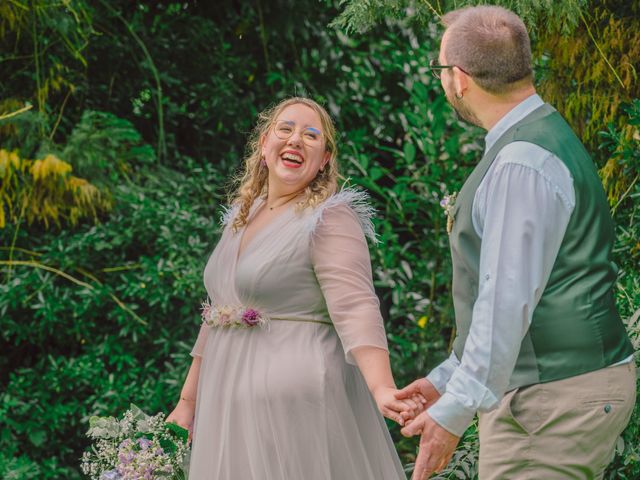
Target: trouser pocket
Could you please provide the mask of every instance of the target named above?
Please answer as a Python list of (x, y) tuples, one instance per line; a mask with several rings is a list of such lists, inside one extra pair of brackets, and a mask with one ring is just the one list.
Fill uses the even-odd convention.
[(548, 391), (543, 384), (539, 384), (516, 389), (509, 402), (508, 407), (509, 412), (514, 422), (526, 433), (530, 435), (535, 433), (543, 427), (549, 417), (550, 413)]

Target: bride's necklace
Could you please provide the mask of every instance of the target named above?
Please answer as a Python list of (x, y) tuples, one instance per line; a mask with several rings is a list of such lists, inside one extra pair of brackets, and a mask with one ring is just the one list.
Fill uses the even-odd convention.
[(280, 204), (276, 205), (269, 205), (269, 203), (267, 201), (266, 204), (267, 206), (270, 211), (272, 211), (286, 205), (298, 196), (297, 192), (295, 195), (288, 199), (284, 202)]

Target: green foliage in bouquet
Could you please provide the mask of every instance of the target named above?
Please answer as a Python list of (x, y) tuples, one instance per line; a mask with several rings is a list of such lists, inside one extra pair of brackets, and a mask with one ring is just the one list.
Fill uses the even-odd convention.
[(132, 404), (119, 420), (113, 417), (92, 416), (89, 420), (90, 427), (87, 434), (94, 442), (82, 456), (82, 472), (93, 480), (135, 480), (145, 478), (154, 479), (185, 480), (188, 470), (188, 431), (175, 424), (166, 423), (163, 412), (153, 416), (146, 414), (136, 406)]

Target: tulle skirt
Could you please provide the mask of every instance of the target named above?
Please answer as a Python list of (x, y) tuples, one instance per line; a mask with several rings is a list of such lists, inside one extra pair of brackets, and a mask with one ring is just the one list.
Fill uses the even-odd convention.
[(393, 480), (406, 478), (385, 423), (358, 369), (346, 363), (343, 350), (332, 325), (286, 321), (272, 321), (268, 329), (257, 328), (245, 329), (214, 328), (209, 333), (202, 357), (189, 476), (190, 480)]

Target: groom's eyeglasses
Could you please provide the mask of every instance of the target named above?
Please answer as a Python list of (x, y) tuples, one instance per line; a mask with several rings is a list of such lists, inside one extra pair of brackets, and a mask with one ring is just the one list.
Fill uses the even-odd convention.
[(429, 67), (433, 76), (438, 79), (442, 78), (441, 77), (441, 71), (445, 69), (451, 69), (455, 67), (459, 68), (464, 74), (471, 76), (469, 73), (457, 65), (442, 65), (438, 64), (436, 59), (431, 59), (429, 63)]

